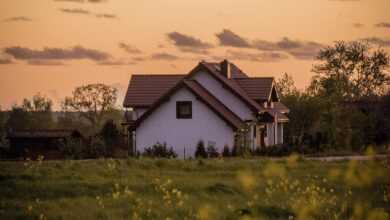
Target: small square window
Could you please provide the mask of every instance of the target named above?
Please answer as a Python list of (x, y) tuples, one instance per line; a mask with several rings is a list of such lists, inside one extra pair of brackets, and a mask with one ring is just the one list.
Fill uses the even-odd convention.
[(176, 115), (177, 119), (191, 119), (192, 117), (192, 102), (190, 101), (180, 101), (176, 102)]

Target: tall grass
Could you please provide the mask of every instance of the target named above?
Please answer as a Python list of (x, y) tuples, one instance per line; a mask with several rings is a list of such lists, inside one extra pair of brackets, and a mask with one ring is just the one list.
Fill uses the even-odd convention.
[(107, 159), (80, 161), (48, 161), (0, 162), (0, 219), (7, 219), (303, 219), (389, 219), (390, 205), (390, 160), (350, 161), (333, 162), (305, 161), (294, 155), (279, 161), (260, 159), (217, 159), (184, 161), (180, 160), (154, 159), (128, 159), (121, 160)]

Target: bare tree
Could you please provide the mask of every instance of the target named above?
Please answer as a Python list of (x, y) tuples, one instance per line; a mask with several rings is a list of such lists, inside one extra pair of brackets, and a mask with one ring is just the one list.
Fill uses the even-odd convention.
[(115, 104), (117, 99), (117, 89), (104, 84), (99, 83), (97, 84), (91, 84), (78, 87), (74, 90), (71, 97), (66, 97), (64, 102), (62, 104), (64, 111), (74, 111), (79, 112), (81, 117), (83, 117), (91, 123), (96, 130), (100, 124), (101, 126), (103, 118), (106, 114), (115, 108)]

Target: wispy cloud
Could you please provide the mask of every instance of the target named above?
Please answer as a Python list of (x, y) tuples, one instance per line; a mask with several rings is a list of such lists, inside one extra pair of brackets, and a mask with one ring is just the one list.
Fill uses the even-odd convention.
[(52, 0), (58, 2), (63, 2), (78, 3), (87, 3), (85, 2), (92, 3), (102, 3), (106, 1), (107, 0)]
[(136, 47), (126, 43), (122, 42), (120, 42), (118, 46), (125, 51), (130, 54), (139, 54), (143, 52)]
[(2, 21), (6, 22), (28, 22), (32, 21), (32, 19), (28, 17), (22, 16), (16, 16), (18, 17), (13, 17), (7, 18)]
[(114, 14), (100, 13), (102, 14), (96, 14), (96, 17), (101, 18), (111, 19), (115, 19), (118, 17)]
[(5, 58), (0, 58), (0, 65), (11, 64), (15, 63), (11, 60), (13, 59)]
[(390, 28), (390, 22), (383, 22), (375, 24), (376, 27), (383, 28)]
[(353, 27), (357, 28), (361, 28), (365, 26), (364, 24), (360, 23), (356, 22), (358, 23), (353, 23)]
[(155, 53), (151, 55), (150, 59), (155, 60), (166, 60), (170, 61), (179, 59), (179, 57), (175, 55), (163, 52), (161, 53)]
[(65, 8), (60, 8), (59, 10), (64, 13), (79, 14), (89, 15), (90, 13), (90, 11), (84, 9), (78, 8), (71, 8), (73, 9)]
[(287, 37), (285, 37), (280, 40), (275, 42), (271, 41), (256, 39), (258, 40), (251, 41), (237, 34), (230, 30), (225, 29), (220, 33), (216, 35), (219, 41), (221, 46), (227, 46), (239, 48), (245, 48), (256, 49), (262, 51), (284, 52), (289, 54), (295, 58), (300, 59), (313, 59), (317, 55), (321, 48), (325, 47), (325, 45), (312, 41), (293, 40)]
[(369, 37), (367, 38), (363, 38), (359, 40), (365, 41), (369, 43), (375, 44), (379, 46), (386, 47), (390, 47), (390, 38), (373, 37)]
[(217, 39), (218, 38), (220, 46), (228, 46), (244, 48), (250, 48), (251, 46), (250, 42), (249, 41), (230, 30), (229, 29), (225, 29), (221, 32), (216, 34)]
[(85, 48), (81, 46), (76, 46), (69, 48), (54, 48), (46, 47), (41, 50), (32, 49), (24, 47), (16, 46), (11, 47), (4, 48), (5, 53), (12, 56), (16, 59), (25, 60), (60, 60), (83, 59), (88, 59), (96, 61), (101, 61), (109, 59), (111, 55), (105, 52), (93, 49)]
[(137, 63), (135, 62), (128, 62), (121, 60), (109, 60), (105, 61), (101, 61), (97, 63), (98, 65), (109, 66), (117, 66), (130, 65), (134, 65)]
[(288, 59), (288, 56), (286, 54), (277, 52), (264, 52), (256, 53), (239, 50), (228, 50), (227, 49), (225, 58), (227, 58), (233, 60), (243, 60), (257, 62), (275, 62), (283, 60)]
[(116, 19), (118, 18), (115, 14), (107, 13), (92, 13), (91, 11), (80, 8), (61, 8), (58, 10), (64, 13), (75, 14), (85, 15), (89, 15), (94, 16), (98, 18), (112, 19)]
[(168, 39), (178, 48), (183, 52), (200, 53), (207, 53), (207, 49), (211, 48), (214, 46), (211, 44), (203, 41), (195, 37), (181, 33), (174, 31), (176, 32), (171, 32), (167, 34)]
[(37, 59), (31, 59), (33, 60), (29, 60), (28, 59), (27, 64), (31, 65), (42, 66), (60, 66), (64, 65), (64, 63), (56, 60)]

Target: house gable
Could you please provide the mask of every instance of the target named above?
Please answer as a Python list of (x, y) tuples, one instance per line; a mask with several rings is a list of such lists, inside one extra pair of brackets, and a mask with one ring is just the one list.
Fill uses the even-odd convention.
[(141, 117), (136, 120), (135, 125), (137, 127), (159, 108), (163, 104), (166, 102), (170, 102), (170, 97), (174, 95), (178, 91), (183, 88), (187, 88), (197, 99), (202, 102), (207, 106), (218, 116), (226, 122), (229, 126), (235, 130), (239, 128), (243, 122), (237, 115), (228, 108), (201, 85), (197, 82), (193, 80), (182, 80), (174, 87), (167, 92), (156, 101)]
[[(185, 151), (187, 156), (193, 156), (197, 144), (199, 140), (203, 140), (207, 146), (208, 142), (214, 142), (220, 152), (225, 144), (231, 146), (233, 145), (234, 131), (229, 123), (220, 115), (216, 113), (212, 104), (203, 100), (189, 86), (182, 85), (175, 88), (175, 91), (164, 97), (165, 101), (161, 101), (159, 105), (154, 107), (153, 110), (149, 110), (141, 117), (143, 122), (138, 124), (136, 138), (137, 150), (143, 152), (146, 147), (150, 147), (158, 142), (163, 144), (165, 141), (168, 147), (173, 147), (173, 149), (182, 158)], [(184, 101), (192, 103), (192, 115), (190, 119), (178, 119), (176, 113), (177, 102), (182, 102)]]

